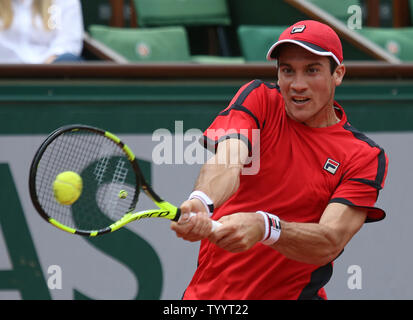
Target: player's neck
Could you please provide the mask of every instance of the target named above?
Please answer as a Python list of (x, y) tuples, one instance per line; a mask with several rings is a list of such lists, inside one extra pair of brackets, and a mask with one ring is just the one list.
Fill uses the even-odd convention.
[(333, 106), (334, 105), (329, 105), (322, 109), (313, 117), (302, 123), (307, 126), (315, 128), (319, 128), (328, 127), (337, 124), (341, 120), (337, 115)]

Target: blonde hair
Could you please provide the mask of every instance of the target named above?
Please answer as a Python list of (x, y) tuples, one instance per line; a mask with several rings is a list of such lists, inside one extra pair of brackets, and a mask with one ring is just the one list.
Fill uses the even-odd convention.
[[(47, 30), (51, 30), (49, 23), (50, 15), (49, 9), (53, 2), (53, 0), (33, 0), (32, 9), (32, 20), (34, 24), (34, 19), (36, 15), (40, 15), (44, 28)], [(0, 20), (4, 23), (1, 25), (2, 29), (7, 29), (12, 25), (13, 17), (12, 0), (0, 0)]]

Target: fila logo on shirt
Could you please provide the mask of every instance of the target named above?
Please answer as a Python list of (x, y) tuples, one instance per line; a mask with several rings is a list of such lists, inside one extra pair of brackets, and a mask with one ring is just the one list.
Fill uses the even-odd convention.
[(334, 175), (336, 172), (340, 164), (340, 163), (336, 161), (329, 158), (328, 158), (324, 166), (324, 169), (330, 173)]

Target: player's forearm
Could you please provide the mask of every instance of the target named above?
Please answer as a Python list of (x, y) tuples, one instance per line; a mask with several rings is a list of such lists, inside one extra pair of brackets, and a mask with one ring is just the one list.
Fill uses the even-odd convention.
[(272, 247), (289, 258), (295, 260), (311, 264), (324, 265), (335, 259), (341, 252), (350, 239), (354, 236), (363, 225), (367, 216), (367, 211), (360, 208), (345, 205), (338, 203), (330, 203), (324, 211), (318, 223), (301, 223), (281, 221), (281, 232), (278, 240)]
[[(191, 217), (190, 221), (182, 225), (173, 221), (170, 228), (175, 231), (178, 237), (191, 242), (198, 241), (207, 238), (212, 232), (211, 226), (212, 220), (207, 216), (202, 218), (202, 214), (206, 208), (206, 213), (210, 213), (210, 207), (207, 201), (213, 201), (214, 207), (218, 207), (223, 203), (238, 189), (240, 169), (235, 166), (230, 168), (225, 165), (214, 163), (213, 161), (206, 164), (202, 167), (198, 178), (195, 185), (195, 189), (204, 193), (203, 197), (199, 193), (195, 196), (191, 195), (190, 200), (183, 203), (180, 208), (182, 213), (196, 213), (197, 215)], [(205, 195), (209, 198), (205, 200)]]
[(273, 248), (283, 254), (290, 259), (306, 263), (318, 265), (324, 265), (335, 259), (339, 254), (343, 247), (342, 242), (328, 226), (323, 225), (316, 223), (298, 223), (281, 221), (281, 229), (282, 231), (280, 237), (276, 243), (272, 245)]

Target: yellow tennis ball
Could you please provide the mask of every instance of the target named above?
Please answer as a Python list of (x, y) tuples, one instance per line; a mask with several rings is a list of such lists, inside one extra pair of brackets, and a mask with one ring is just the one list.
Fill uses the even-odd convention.
[(54, 195), (58, 203), (65, 205), (70, 205), (74, 203), (80, 197), (82, 190), (83, 184), (82, 179), (76, 172), (70, 171), (65, 171), (57, 175), (55, 180), (53, 184), (53, 189)]
[(124, 190), (120, 190), (119, 195), (118, 195), (120, 199), (126, 199), (127, 195), (128, 197), (128, 192)]

